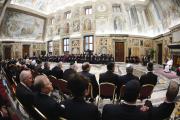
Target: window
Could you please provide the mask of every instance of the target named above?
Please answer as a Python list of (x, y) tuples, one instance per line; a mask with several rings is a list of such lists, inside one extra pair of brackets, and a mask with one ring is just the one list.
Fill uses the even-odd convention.
[(55, 18), (53, 16), (50, 20), (50, 24), (53, 25), (55, 21)]
[(63, 51), (65, 52), (69, 52), (69, 38), (64, 38), (63, 41)]
[(121, 12), (121, 5), (119, 4), (114, 4), (112, 7), (114, 13), (119, 12)]
[(52, 41), (48, 41), (48, 51), (49, 55), (52, 55), (53, 49), (53, 42)]
[(87, 15), (92, 14), (92, 7), (86, 7), (85, 10), (85, 14)]
[(84, 51), (90, 50), (93, 51), (94, 39), (92, 35), (90, 36), (85, 36), (84, 39)]
[(71, 11), (67, 11), (69, 12), (65, 12), (65, 17), (66, 19), (70, 19), (71, 15)]

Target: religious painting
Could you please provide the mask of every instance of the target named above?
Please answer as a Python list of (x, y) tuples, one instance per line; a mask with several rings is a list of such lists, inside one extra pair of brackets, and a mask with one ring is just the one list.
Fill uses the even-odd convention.
[(75, 20), (73, 23), (73, 32), (79, 32), (80, 30), (80, 20)]
[(1, 27), (0, 32), (2, 38), (25, 38), (38, 39), (42, 39), (43, 31), (45, 20), (41, 18), (33, 16), (18, 12), (12, 11), (6, 11)]
[(64, 28), (64, 33), (69, 33), (69, 23), (65, 23)]
[(86, 19), (84, 22), (84, 30), (86, 31), (90, 31), (92, 29), (92, 25), (90, 24), (92, 24), (90, 19)]
[(121, 27), (123, 27), (122, 22), (120, 18), (121, 17), (115, 17), (114, 20), (114, 30), (117, 31), (122, 31), (123, 28)]

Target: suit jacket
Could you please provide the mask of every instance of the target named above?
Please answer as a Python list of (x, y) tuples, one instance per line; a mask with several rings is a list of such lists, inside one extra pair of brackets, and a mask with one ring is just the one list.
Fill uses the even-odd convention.
[(81, 71), (83, 72), (80, 72), (80, 74), (89, 79), (91, 84), (92, 84), (93, 90), (93, 97), (95, 98), (97, 95), (99, 91), (98, 92), (99, 88), (98, 90), (98, 85), (95, 75), (85, 71)]
[(123, 85), (127, 83), (128, 81), (133, 80), (138, 80), (139, 82), (139, 78), (136, 76), (132, 74), (125, 74), (127, 75), (120, 76), (119, 80), (120, 78), (119, 82), (120, 80), (120, 85)]
[(116, 74), (110, 71), (106, 71), (108, 72), (102, 73), (100, 74), (99, 79), (99, 83), (108, 82), (115, 84), (117, 87), (119, 83), (118, 84), (119, 78), (120, 77)]
[(174, 109), (175, 105), (175, 103), (169, 103), (165, 102), (161, 104), (157, 107), (152, 107), (151, 110), (152, 114), (151, 112), (152, 116), (152, 118), (150, 119), (155, 120), (163, 120), (169, 117), (170, 117), (170, 116)]
[(90, 103), (86, 103), (83, 98), (79, 98), (77, 99), (75, 98), (71, 100), (67, 100), (61, 103), (65, 105), (65, 107), (66, 115), (65, 115), (68, 120), (100, 120), (100, 112), (98, 110), (97, 106), (94, 106), (96, 105)]
[(51, 74), (57, 78), (58, 79), (63, 79), (63, 70), (60, 70), (62, 69), (56, 66), (51, 70)]
[(66, 69), (63, 74), (63, 79), (68, 81), (70, 79), (71, 75), (75, 74), (77, 72), (73, 69), (69, 68), (70, 69)]
[(149, 115), (148, 112), (144, 112), (140, 111), (140, 107), (135, 105), (129, 105), (122, 103), (124, 104), (116, 105), (105, 105), (103, 109), (102, 116), (102, 120), (148, 120)]
[(49, 120), (58, 120), (61, 115), (61, 118), (64, 114), (64, 106), (54, 100), (54, 99), (47, 95), (42, 93), (37, 93), (35, 96), (34, 103), (35, 107), (37, 107), (39, 111), (41, 111), (48, 119)]
[(145, 84), (149, 84), (156, 85), (157, 81), (157, 75), (156, 75), (152, 72), (148, 72), (148, 73), (141, 76), (140, 78), (140, 82), (141, 86)]
[(51, 70), (50, 70), (46, 68), (44, 68), (43, 70), (42, 68), (42, 73), (43, 73), (48, 76), (51, 75)]
[(17, 86), (16, 91), (16, 95), (18, 99), (23, 105), (27, 107), (31, 107), (33, 103), (34, 94), (30, 88), (26, 88), (23, 84), (19, 83)]

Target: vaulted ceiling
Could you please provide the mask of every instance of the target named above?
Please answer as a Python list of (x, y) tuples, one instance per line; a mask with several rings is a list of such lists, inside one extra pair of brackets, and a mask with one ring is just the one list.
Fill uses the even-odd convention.
[[(11, 0), (11, 4), (19, 5), (25, 7), (26, 7), (37, 10), (37, 11), (42, 12), (45, 14), (49, 14), (56, 11), (64, 8), (70, 6), (72, 6), (78, 3), (80, 4), (88, 1), (89, 2), (94, 2), (98, 0)], [(140, 3), (145, 3), (150, 0), (118, 0), (118, 1), (116, 0), (116, 2), (123, 2)], [(1, 1), (6, 1), (4, 0), (0, 0)], [(100, 1), (104, 1), (106, 0), (102, 0)]]

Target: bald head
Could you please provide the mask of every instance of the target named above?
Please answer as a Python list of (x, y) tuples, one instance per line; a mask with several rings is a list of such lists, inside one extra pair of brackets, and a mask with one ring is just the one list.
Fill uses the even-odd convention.
[(133, 72), (133, 68), (132, 64), (127, 64), (126, 66), (126, 70), (127, 74), (132, 74)]
[(20, 82), (21, 82), (28, 86), (29, 88), (31, 86), (33, 82), (32, 77), (31, 71), (29, 70), (24, 70), (20, 73), (19, 80), (20, 78)]
[(40, 92), (47, 94), (53, 90), (53, 89), (52, 85), (47, 76), (43, 75), (40, 75), (36, 77), (34, 81), (34, 85), (36, 89)]
[(174, 101), (179, 91), (179, 87), (178, 83), (174, 81), (170, 81), (167, 91), (166, 95), (166, 99), (170, 102)]

